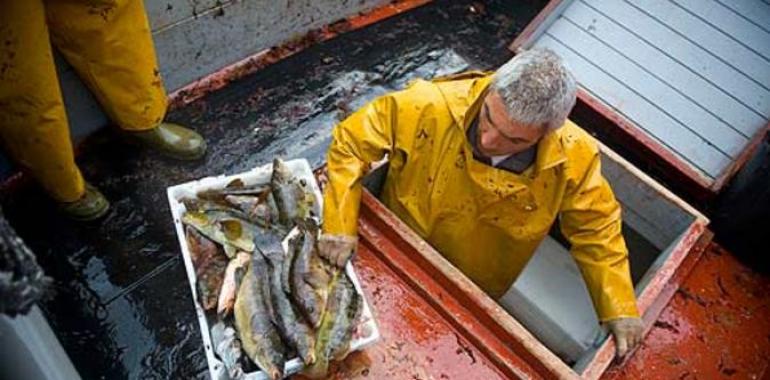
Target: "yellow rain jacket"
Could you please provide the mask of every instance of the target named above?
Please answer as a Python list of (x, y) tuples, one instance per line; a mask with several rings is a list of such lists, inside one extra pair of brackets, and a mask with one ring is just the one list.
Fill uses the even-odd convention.
[(157, 66), (153, 43), (142, 0), (0, 0), (0, 137), (5, 151), (34, 177), (58, 201), (73, 201), (78, 199), (84, 191), (83, 179), (75, 163), (69, 132), (69, 128), (53, 58), (51, 44), (55, 45), (96, 97), (109, 117), (122, 129), (136, 131), (150, 129), (162, 121), (166, 111), (167, 99)]
[(388, 153), (390, 166), (382, 193), (382, 201), (415, 231), (496, 300), (505, 293), (522, 270), (559, 215), (563, 233), (571, 243), (571, 253), (581, 270), (600, 320), (638, 316), (625, 245), (621, 232), (621, 211), (609, 185), (601, 175), (599, 150), (595, 140), (569, 120), (563, 127), (546, 135), (539, 143), (534, 164), (520, 175), (489, 166), (474, 159), (465, 132), (478, 113), (492, 76), (481, 73), (473, 72), (433, 81), (416, 81), (405, 90), (382, 96), (356, 112), (335, 128), (327, 159), (329, 182), (325, 190), (324, 233), (355, 236), (362, 188), (361, 180), (372, 162), (379, 161)]

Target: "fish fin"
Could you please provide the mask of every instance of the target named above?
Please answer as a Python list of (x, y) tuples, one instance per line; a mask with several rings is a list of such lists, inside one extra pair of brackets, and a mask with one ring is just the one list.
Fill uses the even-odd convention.
[(243, 266), (244, 267), (239, 267), (235, 269), (234, 274), (235, 286), (237, 290), (240, 286), (245, 275), (246, 275), (248, 263)]
[(225, 189), (241, 189), (245, 187), (245, 184), (241, 178), (236, 178), (232, 180), (225, 186)]
[(239, 221), (233, 219), (225, 220), (219, 221), (223, 232), (226, 238), (230, 240), (236, 240), (240, 238), (244, 235), (244, 230), (243, 226)]
[(324, 267), (320, 266), (314, 266), (311, 270), (303, 274), (303, 281), (315, 289), (321, 289), (329, 287), (331, 284), (333, 275), (328, 272)]
[(224, 245), (223, 246), (225, 255), (230, 259), (234, 258), (237, 253), (237, 248), (231, 245), (227, 244), (226, 244)]
[(307, 377), (311, 379), (320, 379), (325, 378), (328, 374), (329, 365), (328, 358), (316, 358), (312, 365), (306, 367), (301, 373), (302, 375)]
[[(286, 294), (292, 294), (291, 283), (291, 268), (293, 264), (292, 261), (293, 256), (289, 255), (284, 258), (281, 274), (281, 286), (283, 290)], [(292, 250), (292, 246), (290, 244), (289, 248), (290, 252)]]
[(316, 357), (314, 351), (313, 353), (314, 347), (313, 350), (311, 350), (307, 353), (303, 359), (303, 363), (306, 365), (311, 365), (316, 361)]
[[(265, 306), (271, 321), (274, 325), (278, 326), (278, 322), (279, 320), (277, 314), (278, 312), (274, 306), (272, 296), (272, 292), (270, 284), (269, 272), (263, 273), (268, 277), (261, 280), (261, 290)], [(256, 251), (255, 254), (259, 254)], [(272, 269), (267, 269), (269, 271)]]
[(268, 185), (266, 190), (260, 193), (257, 197), (257, 204), (262, 204), (267, 202), (272, 193), (272, 185)]
[(272, 380), (278, 380), (282, 378), (283, 376), (283, 374), (281, 370), (276, 367), (271, 369), (268, 371), (269, 375), (269, 378)]

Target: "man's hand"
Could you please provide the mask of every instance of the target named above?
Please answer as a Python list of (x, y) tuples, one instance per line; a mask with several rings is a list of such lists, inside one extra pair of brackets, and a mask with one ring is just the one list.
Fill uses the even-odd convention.
[(341, 268), (345, 266), (345, 265), (352, 256), (357, 246), (357, 237), (353, 236), (341, 235), (322, 234), (319, 239), (318, 244), (319, 252), (320, 256), (324, 258), (334, 265)]
[(642, 341), (643, 325), (640, 318), (619, 318), (605, 322), (607, 326), (613, 334), (615, 340), (617, 357), (621, 358), (636, 347)]

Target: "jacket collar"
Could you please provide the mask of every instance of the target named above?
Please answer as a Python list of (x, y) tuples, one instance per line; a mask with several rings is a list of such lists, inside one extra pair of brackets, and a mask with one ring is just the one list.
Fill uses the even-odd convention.
[(549, 132), (538, 141), (538, 150), (535, 164), (536, 172), (548, 169), (566, 161), (566, 157), (561, 140), (560, 134), (558, 130)]

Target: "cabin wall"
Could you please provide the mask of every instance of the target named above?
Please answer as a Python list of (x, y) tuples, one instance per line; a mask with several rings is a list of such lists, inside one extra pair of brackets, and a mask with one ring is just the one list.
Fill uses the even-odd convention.
[[(303, 35), (309, 31), (388, 2), (383, 0), (325, 0), (277, 1), (255, 0), (248, 1), (218, 0), (165, 0), (161, 1), (144, 1), (151, 26), (160, 68), (166, 89), (170, 92), (228, 65), (264, 50)], [(57, 60), (74, 142), (78, 142), (91, 132), (106, 124), (107, 119), (74, 72), (62, 59)]]

